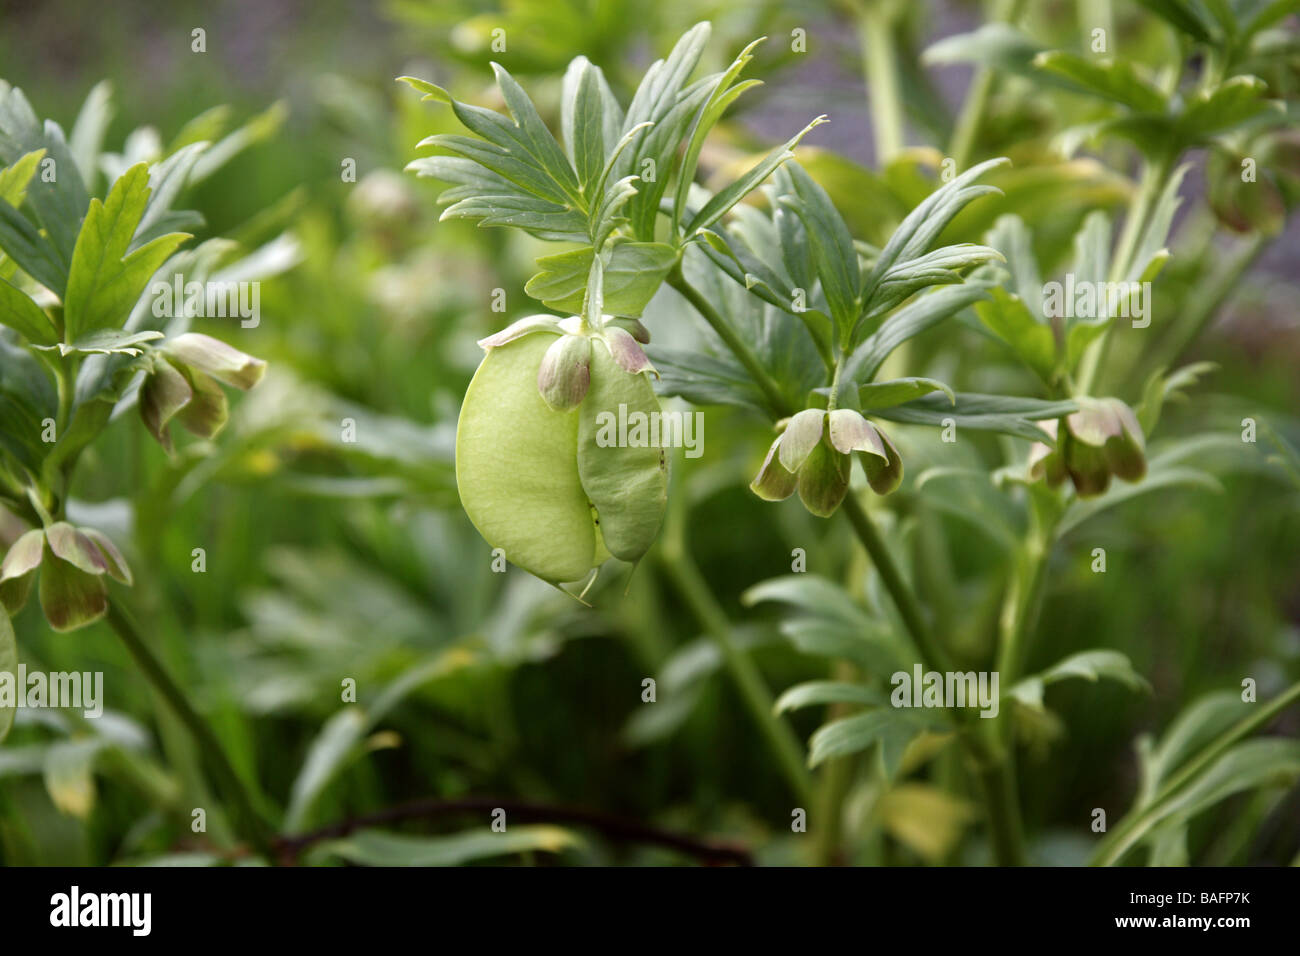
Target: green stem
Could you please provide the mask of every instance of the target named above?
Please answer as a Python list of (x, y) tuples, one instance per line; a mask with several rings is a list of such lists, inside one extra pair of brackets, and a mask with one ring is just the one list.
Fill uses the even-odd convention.
[(907, 630), (927, 667), (943, 672), (953, 671), (952, 663), (945, 648), (933, 638), (925, 624), (918, 602), (899, 570), (871, 519), (855, 495), (849, 494), (845, 498), (842, 506), (857, 536), (871, 558), (904, 623)]
[(1138, 843), (1159, 820), (1161, 807), (1182, 788), (1200, 775), (1242, 738), (1264, 725), (1276, 715), (1300, 699), (1300, 682), (1297, 682), (1252, 715), (1245, 718), (1219, 736), (1195, 757), (1185, 763), (1157, 792), (1142, 811), (1128, 814), (1100, 843), (1091, 861), (1091, 865), (1110, 866), (1118, 862), (1128, 850)]
[[(1145, 161), (1142, 181), (1125, 221), (1111, 266), (1109, 277), (1111, 281), (1123, 281), (1133, 266), (1132, 260), (1141, 237), (1147, 227), (1152, 209), (1165, 185), (1172, 163), (1170, 158), (1163, 157)], [(1089, 395), (1097, 384), (1098, 376), (1112, 339), (1116, 323), (1112, 319), (1099, 338), (1090, 345), (1082, 358), (1077, 379), (1080, 394)]]
[(805, 807), (813, 807), (814, 793), (811, 777), (802, 759), (802, 750), (791, 728), (775, 714), (773, 698), (752, 660), (732, 639), (730, 621), (709, 588), (697, 566), (683, 547), (675, 547), (668, 540), (663, 551), (663, 566), (682, 597), (721, 651), (725, 664), (744, 702), (772, 749), (789, 784)]
[[(959, 736), (978, 765), (977, 773), (984, 799), (995, 858), (999, 865), (1018, 866), (1024, 863), (1023, 842), (1015, 780), (1009, 754), (994, 741), (990, 742), (981, 736), (981, 728), (967, 726)], [(950, 673), (955, 669), (946, 650), (932, 635), (926, 625), (915, 597), (902, 575), (866, 511), (854, 495), (850, 494), (842, 506), (859, 539), (869, 554), (906, 627), (927, 669)], [(958, 708), (957, 717), (969, 725), (967, 712)]]
[(206, 754), (222, 788), (236, 810), (243, 834), (256, 849), (269, 859), (273, 859), (271, 830), (255, 810), (248, 791), (230, 762), (220, 742), (207, 722), (190, 704), (185, 694), (173, 680), (131, 621), (117, 604), (110, 603), (106, 621), (124, 644), (139, 668), (180, 719)]
[(904, 149), (904, 128), (893, 32), (893, 11), (881, 0), (867, 0), (858, 11), (858, 23), (863, 45), (863, 56), (874, 138), (876, 165), (883, 168)]
[(753, 352), (708, 300), (683, 277), (679, 264), (667, 279), (669, 285), (686, 299), (705, 320), (744, 367), (765, 398), (776, 418), (783, 418), (793, 414), (793, 409), (775, 381), (762, 365)]
[[(966, 98), (957, 119), (949, 147), (949, 156), (953, 159), (958, 172), (966, 169), (971, 159), (975, 144), (997, 77), (996, 71), (989, 67), (980, 67), (975, 72)], [(989, 21), (1010, 23), (1019, 19), (1023, 5), (1023, 0), (999, 0)]]
[(990, 840), (994, 859), (999, 866), (1022, 866), (1026, 863), (1023, 851), (1023, 837), (1020, 824), (1020, 810), (1013, 767), (1009, 755), (995, 763), (986, 763), (979, 767), (977, 774), (989, 821)]

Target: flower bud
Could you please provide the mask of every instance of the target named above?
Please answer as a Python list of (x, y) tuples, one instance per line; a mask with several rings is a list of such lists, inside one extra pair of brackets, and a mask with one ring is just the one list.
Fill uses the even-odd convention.
[(537, 379), (538, 390), (546, 404), (553, 410), (563, 412), (577, 407), (586, 396), (590, 383), (591, 340), (585, 336), (564, 334), (558, 337), (547, 349), (538, 368)]

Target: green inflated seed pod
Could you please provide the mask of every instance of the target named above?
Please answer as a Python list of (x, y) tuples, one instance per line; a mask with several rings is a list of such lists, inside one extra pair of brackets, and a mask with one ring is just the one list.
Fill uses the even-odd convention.
[(597, 537), (590, 504), (579, 475), (577, 449), (580, 412), (551, 410), (538, 392), (537, 376), (544, 354), (558, 336), (539, 330), (489, 350), (467, 390), (458, 425), (456, 453), (457, 483), (463, 507), (477, 529), (490, 544), (503, 549), (508, 561), (551, 583), (580, 581), (597, 563)]
[[(646, 372), (628, 373), (615, 361), (603, 339), (592, 342), (590, 388), (578, 411), (579, 423), (577, 464), (583, 487), (598, 516), (600, 534), (609, 553), (623, 561), (639, 561), (657, 537), (664, 516), (667, 494), (667, 466), (662, 445), (649, 442), (650, 423), (659, 419), (660, 407)], [(644, 429), (639, 436), (634, 430), (639, 422)]]

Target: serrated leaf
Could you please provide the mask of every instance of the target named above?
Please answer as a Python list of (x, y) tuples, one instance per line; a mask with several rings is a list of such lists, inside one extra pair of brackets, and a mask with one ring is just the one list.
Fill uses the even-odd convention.
[(105, 201), (92, 200), (73, 253), (65, 302), (65, 341), (74, 342), (95, 331), (122, 326), (154, 273), (188, 235), (181, 233), (165, 235), (132, 252), (128, 251), (146, 207), (150, 193), (147, 166), (142, 163), (131, 168), (113, 187)]
[[(625, 242), (614, 245), (603, 271), (603, 309), (606, 314), (630, 317), (639, 316), (676, 262), (677, 254), (673, 247), (660, 243)], [(581, 313), (593, 257), (591, 246), (581, 249), (540, 258), (536, 261), (543, 270), (531, 278), (524, 288), (527, 293), (557, 312), (576, 314)]]
[(1111, 58), (1095, 59), (1059, 50), (1042, 52), (1034, 59), (1034, 66), (1064, 79), (1079, 91), (1107, 100), (1122, 104), (1140, 113), (1163, 114), (1167, 105), (1166, 97), (1140, 74), (1130, 61)]

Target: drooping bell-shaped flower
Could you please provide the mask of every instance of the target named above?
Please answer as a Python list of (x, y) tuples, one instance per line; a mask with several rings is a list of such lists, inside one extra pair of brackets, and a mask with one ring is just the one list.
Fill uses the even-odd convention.
[(1106, 492), (1112, 475), (1130, 482), (1140, 481), (1146, 474), (1145, 443), (1141, 427), (1131, 408), (1116, 398), (1097, 399), (1085, 397), (1074, 400), (1080, 409), (1063, 419), (1064, 429), (1055, 421), (1042, 423), (1057, 440), (1056, 448), (1052, 449), (1044, 443), (1037, 443), (1031, 449), (1029, 460), (1030, 478), (1044, 478), (1055, 488), (1068, 475), (1080, 497), (1094, 497)]
[(104, 616), (108, 607), (107, 591), (103, 579), (106, 574), (127, 585), (132, 583), (131, 571), (121, 553), (107, 536), (91, 528), (77, 528), (61, 520), (41, 529), (28, 531), (15, 541), (0, 564), (0, 604), (11, 617), (25, 606), (35, 580), (39, 575), (39, 600), (46, 619), (54, 631), (65, 632), (85, 626)]
[(849, 488), (852, 452), (859, 452), (869, 485), (879, 494), (889, 494), (902, 482), (903, 463), (891, 440), (858, 412), (850, 409), (823, 410), (813, 408), (798, 412), (788, 420), (783, 431), (773, 443), (750, 488), (760, 497), (771, 501), (784, 500), (797, 490), (806, 508), (815, 515), (828, 518), (838, 508)]
[(189, 431), (203, 438), (214, 438), (228, 421), (228, 402), (219, 382), (245, 391), (258, 383), (265, 372), (266, 363), (211, 337), (197, 333), (186, 333), (164, 343), (154, 356), (153, 365), (141, 388), (139, 403), (142, 418), (149, 431), (170, 454), (173, 448), (168, 425), (174, 420)]

